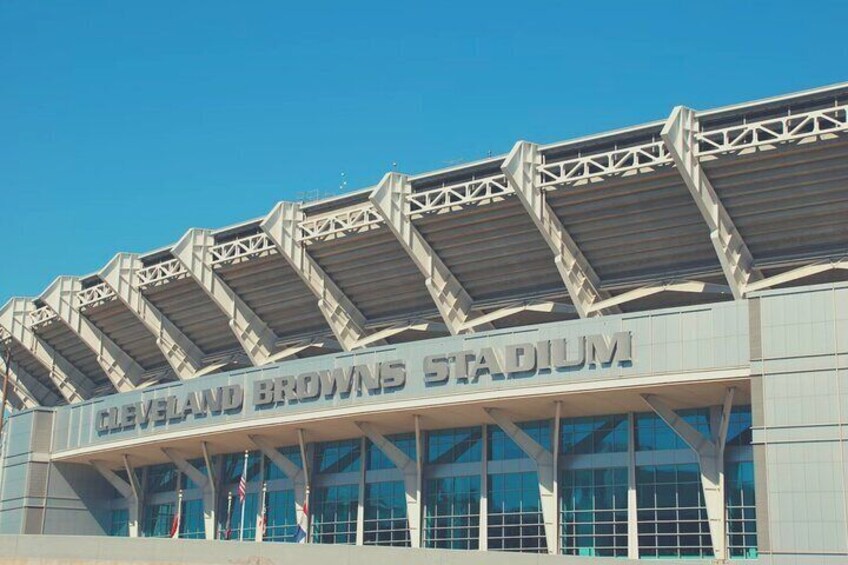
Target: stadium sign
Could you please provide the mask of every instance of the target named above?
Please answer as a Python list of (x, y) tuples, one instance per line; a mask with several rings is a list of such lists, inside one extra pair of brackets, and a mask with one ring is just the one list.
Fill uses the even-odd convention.
[[(618, 332), (609, 337), (598, 334), (569, 339), (555, 339), (429, 355), (424, 358), (420, 374), (426, 387), (436, 387), (452, 382), (474, 384), (485, 378), (493, 380), (518, 377), (532, 377), (544, 372), (579, 370), (588, 367), (607, 367), (632, 362), (632, 337), (630, 332)], [(391, 360), (372, 363), (362, 363), (253, 381), (252, 398), (253, 407), (265, 407), (311, 401), (321, 398), (344, 398), (402, 388), (406, 383), (409, 371), (404, 360)], [(227, 413), (243, 411), (245, 394), (241, 383), (182, 394), (144, 400), (98, 411), (95, 424), (97, 431), (101, 433)]]

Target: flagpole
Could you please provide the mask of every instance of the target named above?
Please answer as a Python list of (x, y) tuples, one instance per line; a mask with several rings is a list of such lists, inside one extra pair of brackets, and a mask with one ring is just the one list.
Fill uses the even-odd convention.
[(225, 539), (230, 541), (231, 535), (231, 529), (232, 507), (232, 502), (233, 496), (232, 492), (228, 493), (227, 513), (226, 520)]
[[(242, 498), (241, 503), (240, 529), (239, 536), (239, 541), (243, 541), (244, 537), (245, 508), (246, 506), (246, 488), (245, 490), (245, 496)], [(244, 456), (243, 477), (245, 477), (246, 482), (248, 463), (248, 452), (246, 449)]]
[(260, 512), (260, 521), (255, 541), (260, 542), (264, 541), (264, 536), (267, 526), (266, 500), (267, 488), (267, 483), (263, 481), (262, 486)]
[(183, 491), (181, 488), (178, 492), (174, 522), (172, 525), (172, 529), (174, 530), (171, 535), (172, 539), (179, 539), (179, 532), (181, 524), (181, 511), (183, 495)]

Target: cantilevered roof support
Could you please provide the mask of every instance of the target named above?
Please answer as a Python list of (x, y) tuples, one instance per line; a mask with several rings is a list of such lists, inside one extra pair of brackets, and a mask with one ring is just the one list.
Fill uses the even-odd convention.
[(506, 158), (501, 168), (519, 200), (528, 212), (545, 241), (554, 253), (554, 262), (567, 289), (577, 312), (581, 318), (596, 315), (618, 313), (616, 306), (600, 309), (593, 309), (593, 305), (600, 301), (608, 299), (610, 295), (599, 289), (600, 280), (590, 264), (546, 200), (546, 192), (540, 189), (538, 169), (541, 161), (538, 145), (519, 140)]
[(548, 554), (555, 554), (558, 546), (557, 539), (557, 499), (554, 454), (538, 443), (511, 420), (503, 410), (492, 408), (487, 408), (486, 413), (509, 438), (536, 464), (538, 477), (542, 515)]
[(145, 369), (116, 344), (80, 312), (79, 307), (78, 294), (82, 289), (81, 281), (76, 277), (61, 276), (54, 281), (40, 297), (72, 331), (93, 351), (99, 364), (118, 392), (133, 391), (141, 382)]
[[(43, 384), (35, 377), (30, 374), (18, 363), (12, 358), (9, 363), (9, 379), (14, 391), (21, 400), (26, 408), (31, 408), (37, 406), (50, 406), (55, 405), (60, 402), (61, 398)], [(5, 374), (7, 369), (5, 361), (5, 355), (0, 355), (0, 373)]]
[(276, 448), (269, 437), (254, 435), (249, 436), (252, 443), (292, 482), (294, 494), (296, 524), (301, 525), (306, 523), (308, 519), (308, 498), (309, 486), (306, 469), (297, 465)]
[(135, 254), (119, 253), (99, 272), (99, 277), (112, 289), (119, 299), (127, 307), (155, 338), (156, 344), (178, 378), (182, 380), (193, 378), (203, 367), (203, 354), (197, 345), (182, 332), (151, 303), (140, 291), (138, 273), (143, 266), (139, 257)]
[[(207, 475), (202, 472), (189, 462), (178, 450), (171, 448), (162, 448), (163, 452), (183, 474), (187, 476), (202, 492), (202, 501), (204, 516), (204, 523), (205, 539), (210, 540), (215, 539), (216, 529), (216, 487), (214, 479), (213, 469), (207, 467)], [(204, 462), (208, 460), (205, 442), (202, 446), (204, 454)]]
[(299, 224), (306, 217), (299, 204), (291, 202), (279, 202), (262, 222), (261, 227), (274, 243), (287, 262), (318, 300), (318, 306), (336, 338), (345, 351), (353, 349), (357, 343), (368, 335), (365, 317), (353, 303), (309, 254), (298, 237)]
[(726, 514), (724, 466), (724, 454), (735, 388), (729, 386), (725, 392), (724, 404), (711, 410), (711, 437), (705, 437), (681, 417), (656, 395), (643, 394), (642, 398), (661, 419), (684, 441), (693, 449), (698, 458), (701, 480), (714, 555), (717, 561), (723, 563), (728, 557), (726, 533)]
[(128, 503), (128, 537), (135, 538), (139, 537), (139, 527), (141, 519), (140, 512), (141, 508), (140, 499), (140, 489), (133, 470), (127, 464), (127, 475), (130, 480), (125, 480), (121, 477), (104, 462), (97, 460), (93, 460), (89, 462), (112, 486)]
[(265, 365), (271, 362), (271, 358), (275, 352), (277, 337), (273, 331), (221, 278), (212, 268), (210, 251), (215, 242), (211, 230), (190, 229), (172, 249), (173, 255), (183, 264), (190, 275), (229, 319), (229, 325), (236, 338), (241, 344), (251, 362), (257, 366)]
[(473, 312), (473, 301), (462, 285), (412, 223), (408, 213), (409, 209), (408, 202), (412, 189), (408, 176), (396, 173), (387, 173), (369, 197), (378, 212), (404, 249), (424, 276), (426, 286), (451, 334), (469, 333), (493, 328), (490, 323), (472, 328), (464, 325), (476, 316)]
[[(416, 459), (412, 459), (377, 430), (372, 424), (365, 422), (356, 422), (357, 426), (363, 433), (403, 474), (407, 512), (407, 518), (412, 548), (421, 548), (421, 530), (420, 526), (422, 503), (422, 479), (419, 473), (420, 466)], [(416, 450), (416, 457), (422, 457), (420, 450)]]
[(28, 315), (35, 307), (31, 300), (23, 298), (12, 298), (0, 310), (0, 325), (9, 335), (13, 339), (31, 354), (40, 363), (47, 369), (51, 379), (68, 403), (73, 403), (91, 398), (93, 394), (94, 384), (89, 378), (32, 331), (28, 324)]
[(747, 283), (762, 279), (762, 274), (755, 268), (753, 258), (746, 244), (720, 200), (701, 165), (696, 135), (700, 127), (694, 110), (678, 105), (672, 112), (661, 132), (661, 136), (710, 231), (710, 237), (727, 280), (736, 300), (745, 296)]

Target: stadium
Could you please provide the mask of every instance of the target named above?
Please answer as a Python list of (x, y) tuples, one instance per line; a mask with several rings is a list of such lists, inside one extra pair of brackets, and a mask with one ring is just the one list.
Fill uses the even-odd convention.
[[(347, 545), (349, 563), (375, 550), (355, 546), (396, 546), (425, 563), (449, 554), (476, 559), (486, 551), (555, 554), (560, 561), (580, 563), (595, 559), (834, 564), (848, 562), (848, 471), (844, 433), (848, 412), (848, 83), (711, 110), (676, 107), (665, 120), (545, 146), (520, 140), (509, 154), (415, 176), (388, 171), (377, 186), (314, 202), (281, 202), (264, 216), (222, 229), (191, 229), (172, 246), (140, 254), (120, 253), (89, 276), (61, 276), (35, 298), (10, 298), (0, 310), (0, 341), (11, 409), (3, 440), (0, 533), (58, 536), (201, 539), (218, 554), (277, 547), (309, 560), (311, 545)], [(188, 542), (169, 540), (125, 541), (162, 552)]]

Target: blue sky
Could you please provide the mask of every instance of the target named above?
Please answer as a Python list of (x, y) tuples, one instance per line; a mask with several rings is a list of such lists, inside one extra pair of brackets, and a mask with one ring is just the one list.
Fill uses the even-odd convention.
[(396, 162), (402, 172), (416, 173), (508, 151), (516, 139), (551, 142), (665, 117), (675, 104), (709, 108), (848, 80), (844, 27), (848, 14), (847, 3), (731, 2), (579, 2), (440, 3), (324, 3), (292, 8), (284, 2), (46, 2), (3, 0), (0, 11), (0, 304), (13, 295), (37, 296), (57, 275), (93, 273), (118, 251), (142, 252), (174, 242), (190, 227), (219, 227), (265, 214), (279, 200), (300, 198), (304, 191), (338, 192), (344, 172), (348, 191), (372, 185)]

